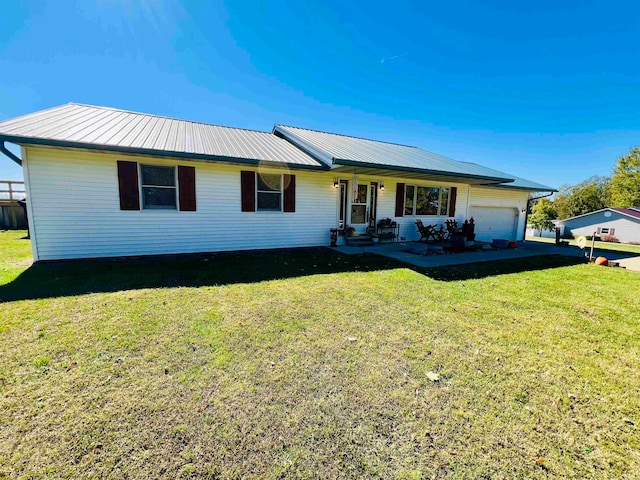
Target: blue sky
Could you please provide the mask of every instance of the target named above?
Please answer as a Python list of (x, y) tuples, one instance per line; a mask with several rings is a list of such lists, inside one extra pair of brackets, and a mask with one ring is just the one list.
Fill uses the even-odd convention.
[[(9, 1), (0, 20), (0, 120), (72, 101), (127, 109), (237, 127), (267, 130), (280, 123), (414, 145), (461, 160), (471, 161), (554, 186), (576, 183), (590, 176), (609, 174), (617, 157), (640, 142), (640, 5), (634, 2), (560, 1), (515, 2), (511, 1), (388, 2), (302, 1), (286, 2), (141, 0)], [(0, 178), (21, 178), (20, 168), (4, 157), (0, 158)]]

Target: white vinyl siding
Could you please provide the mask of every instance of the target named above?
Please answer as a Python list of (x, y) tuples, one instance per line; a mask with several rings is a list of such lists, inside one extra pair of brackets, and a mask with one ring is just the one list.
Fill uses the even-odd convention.
[(603, 214), (606, 212), (599, 211), (571, 219), (560, 221), (559, 224), (564, 227), (564, 234), (577, 236), (579, 235), (590, 236), (597, 232), (597, 227), (601, 228), (600, 236), (611, 234), (609, 233), (604, 233), (604, 229), (614, 230), (613, 236), (623, 243), (634, 242), (640, 242), (640, 219), (633, 218), (614, 211), (608, 211), (612, 214), (607, 217)]
[[(34, 224), (37, 235), (33, 240), (38, 253), (36, 260), (218, 251), (327, 245), (329, 241), (329, 229), (336, 224), (337, 189), (333, 188), (333, 177), (320, 172), (293, 170), (285, 172), (296, 175), (297, 187), (296, 212), (265, 211), (253, 216), (242, 215), (240, 204), (240, 171), (248, 167), (206, 162), (194, 162), (86, 151), (46, 148), (27, 148), (25, 157), (31, 180), (30, 190)], [(117, 166), (117, 160), (135, 161), (144, 164), (172, 166), (183, 165), (195, 167), (197, 211), (158, 210), (120, 211)], [(268, 173), (280, 174), (279, 169), (259, 168)]]

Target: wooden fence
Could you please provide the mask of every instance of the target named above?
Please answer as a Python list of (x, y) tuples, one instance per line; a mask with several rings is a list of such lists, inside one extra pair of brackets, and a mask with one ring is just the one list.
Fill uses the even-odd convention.
[(4, 180), (0, 180), (0, 228), (26, 228), (27, 222), (23, 208), (19, 205), (18, 201), (25, 199), (26, 193), (23, 181)]

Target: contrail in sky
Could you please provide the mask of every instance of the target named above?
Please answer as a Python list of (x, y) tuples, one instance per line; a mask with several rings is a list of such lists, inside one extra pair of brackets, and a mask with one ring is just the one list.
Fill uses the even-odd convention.
[(390, 57), (385, 59), (384, 57), (382, 58), (380, 63), (383, 64), (384, 64), (386, 60), (390, 60), (395, 59), (409, 55), (408, 54), (408, 52), (406, 52), (401, 54), (393, 56)]

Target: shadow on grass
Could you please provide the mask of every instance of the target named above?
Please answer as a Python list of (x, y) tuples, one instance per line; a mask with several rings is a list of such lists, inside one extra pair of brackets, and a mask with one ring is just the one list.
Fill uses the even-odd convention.
[[(609, 248), (606, 244), (598, 243), (594, 249), (594, 256), (605, 256), (609, 259), (614, 260), (618, 260), (622, 258), (634, 257), (635, 256), (640, 256), (640, 251), (630, 249), (626, 250), (616, 249), (614, 245), (622, 245), (620, 244), (612, 244)], [(555, 245), (551, 242), (544, 242), (527, 238), (526, 242), (531, 244), (546, 245)], [(576, 245), (569, 245), (563, 248), (565, 248), (571, 252), (578, 252), (580, 248)], [(584, 250), (585, 254), (590, 251), (591, 243), (587, 241), (587, 246)]]
[(523, 272), (528, 271), (534, 271), (569, 266), (586, 263), (582, 258), (573, 256), (547, 255), (545, 256), (538, 256), (471, 264), (434, 268), (425, 268), (420, 272), (435, 280), (442, 281), (453, 281), (477, 279), (498, 275)]
[(558, 256), (545, 256), (468, 265), (422, 269), (385, 257), (373, 254), (345, 255), (326, 248), (244, 253), (224, 253), (200, 255), (165, 256), (123, 259), (45, 262), (33, 265), (8, 284), (0, 286), (0, 302), (70, 296), (101, 292), (111, 292), (134, 289), (214, 286), (300, 277), (311, 275), (350, 272), (365, 272), (407, 268), (440, 281), (451, 281), (481, 278), (501, 274), (561, 267), (580, 263), (580, 259)]

